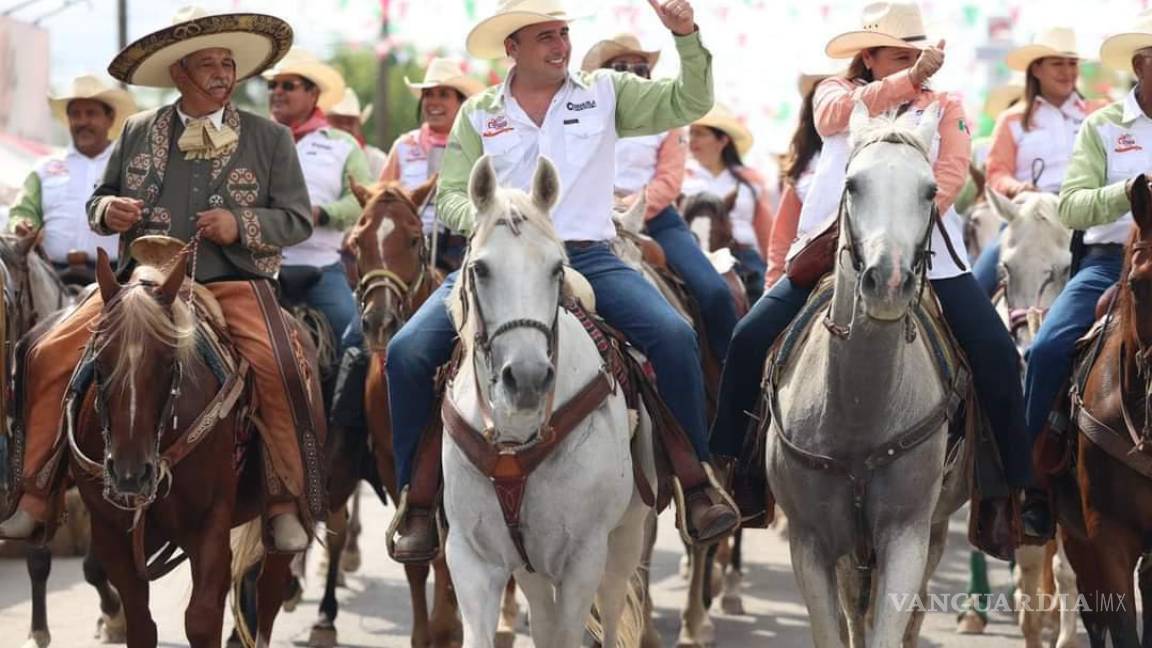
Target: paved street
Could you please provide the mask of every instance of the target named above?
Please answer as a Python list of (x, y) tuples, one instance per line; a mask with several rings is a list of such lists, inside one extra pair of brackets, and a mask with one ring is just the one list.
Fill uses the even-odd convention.
[[(788, 546), (775, 531), (752, 531), (745, 535), (745, 616), (714, 615), (719, 646), (769, 646), (785, 648), (811, 646), (805, 613), (788, 561)], [(340, 592), (342, 608), (338, 623), (341, 645), (354, 648), (409, 646), (410, 618), (407, 589), (402, 570), (385, 555), (383, 537), (391, 512), (365, 494), (363, 501), (365, 531), (361, 541), (365, 551), (362, 570), (347, 577), (347, 587)], [(55, 647), (82, 648), (100, 645), (92, 638), (97, 616), (96, 594), (83, 582), (79, 558), (57, 560), (49, 584), (49, 619)], [(662, 520), (652, 577), (656, 622), (667, 646), (674, 646), (679, 627), (679, 608), (685, 596), (686, 584), (676, 572), (681, 552), (670, 516)], [(0, 570), (0, 645), (19, 646), (27, 632), (30, 610), (26, 572), (22, 560), (2, 560)], [(953, 616), (945, 613), (931, 613), (926, 622), (921, 646), (992, 648), (1023, 645), (1018, 631), (1006, 614), (994, 614), (985, 637), (960, 636), (953, 633)], [(184, 646), (183, 607), (191, 590), (187, 570), (182, 568), (152, 588), (152, 609), (159, 626), (161, 647)], [(282, 613), (278, 619), (273, 645), (278, 647), (305, 646), (322, 587), (313, 554), (304, 603), (292, 613)], [(937, 593), (961, 593), (966, 586), (968, 558), (961, 518), (955, 518), (949, 548), (931, 588)], [(990, 573), (995, 591), (1009, 592), (1010, 576), (1006, 563), (991, 560)], [(531, 645), (522, 611), (517, 647)]]

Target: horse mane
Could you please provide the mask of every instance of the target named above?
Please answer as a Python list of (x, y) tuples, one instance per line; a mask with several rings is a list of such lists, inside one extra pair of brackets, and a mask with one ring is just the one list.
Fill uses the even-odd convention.
[(123, 286), (114, 306), (101, 315), (93, 330), (94, 336), (115, 336), (125, 341), (120, 347), (121, 357), (114, 358), (112, 372), (107, 378), (109, 384), (120, 382), (140, 358), (143, 348), (139, 341), (148, 339), (173, 348), (176, 355), (175, 361), (184, 365), (194, 356), (196, 348), (196, 320), (189, 306), (181, 299), (176, 299), (170, 308), (163, 305), (156, 299), (152, 290), (165, 279), (158, 269), (147, 267), (139, 267), (135, 282)]
[(927, 144), (921, 140), (914, 128), (910, 128), (901, 117), (893, 113), (886, 113), (870, 120), (863, 126), (855, 130), (850, 134), (854, 153), (869, 145), (877, 143), (890, 143), (907, 145), (913, 147), (928, 159), (929, 153)]

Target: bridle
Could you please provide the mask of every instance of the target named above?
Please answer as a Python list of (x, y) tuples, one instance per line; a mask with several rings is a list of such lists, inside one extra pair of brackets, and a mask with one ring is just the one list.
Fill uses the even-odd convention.
[[(999, 283), (998, 291), (1002, 294), (1004, 304), (1008, 311), (1009, 329), (1013, 337), (1017, 337), (1021, 329), (1027, 328), (1031, 335), (1035, 336), (1049, 309), (1035, 306), (1018, 307), (1013, 305), (1010, 300), (1011, 277), (1006, 267), (1001, 265), (1000, 269), (1002, 277)], [(1052, 267), (1047, 272), (1045, 278), (1037, 290), (1034, 303), (1040, 303), (1045, 292), (1053, 285), (1057, 278), (1056, 268)]]
[[(366, 312), (372, 294), (379, 290), (385, 291), (384, 307), (394, 314), (398, 328), (404, 325), (414, 309), (414, 300), (426, 286), (430, 272), (430, 254), (421, 237), (418, 259), (419, 270), (416, 278), (410, 284), (393, 271), (386, 268), (380, 268), (369, 271), (362, 276), (357, 287), (357, 294), (361, 313)], [(405, 197), (389, 195), (381, 202), (394, 202), (403, 204), (418, 218), (419, 212), (417, 206)], [(380, 245), (383, 241), (379, 241), (375, 244)]]

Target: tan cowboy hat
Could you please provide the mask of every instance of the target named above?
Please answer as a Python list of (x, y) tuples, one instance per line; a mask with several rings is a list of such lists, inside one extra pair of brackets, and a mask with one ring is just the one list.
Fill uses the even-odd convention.
[(1005, 62), (1008, 68), (1018, 71), (1026, 71), (1031, 63), (1038, 59), (1048, 57), (1073, 58), (1081, 58), (1077, 46), (1076, 34), (1072, 29), (1064, 27), (1052, 27), (1039, 32), (1030, 44), (1014, 49), (1006, 55)]
[(127, 117), (138, 110), (135, 101), (130, 92), (105, 84), (100, 78), (93, 75), (82, 75), (74, 79), (68, 92), (58, 95), (50, 95), (48, 99), (51, 110), (55, 118), (66, 125), (68, 124), (67, 109), (70, 102), (79, 99), (89, 99), (98, 101), (108, 106), (113, 112), (113, 122), (108, 134), (109, 140), (115, 140), (120, 134)]
[(650, 68), (655, 66), (660, 56), (660, 52), (643, 50), (637, 37), (627, 33), (621, 33), (609, 39), (599, 41), (586, 53), (581, 66), (582, 70), (588, 72), (600, 68), (607, 62), (621, 56), (630, 54), (642, 56), (647, 62)]
[(453, 88), (460, 92), (467, 98), (484, 90), (485, 86), (479, 81), (467, 75), (463, 69), (463, 63), (459, 59), (447, 58), (433, 58), (428, 65), (422, 82), (413, 82), (406, 76), (404, 80), (406, 85), (416, 97), (421, 97), (422, 90), (435, 87), (444, 86)]
[(293, 47), (276, 65), (262, 72), (263, 78), (270, 80), (281, 75), (295, 75), (307, 79), (316, 85), (320, 91), (317, 104), (320, 109), (326, 112), (343, 98), (346, 85), (341, 73), (331, 66), (324, 63), (310, 51), (299, 47)]
[(340, 101), (326, 111), (328, 115), (334, 115), (352, 117), (358, 118), (361, 124), (366, 123), (372, 114), (373, 108), (373, 104), (367, 104), (362, 110), (358, 96), (352, 87), (346, 87), (343, 96)]
[(1145, 48), (1152, 47), (1152, 10), (1148, 10), (1139, 14), (1135, 21), (1134, 28), (1126, 31), (1114, 34), (1105, 39), (1100, 48), (1100, 59), (1103, 64), (1115, 70), (1127, 72), (1131, 71), (1131, 58), (1138, 51)]
[(501, 58), (505, 56), (504, 41), (513, 33), (524, 27), (545, 22), (558, 21), (570, 22), (578, 17), (567, 11), (562, 0), (500, 0), (500, 4), (493, 15), (482, 20), (473, 27), (466, 39), (466, 50), (474, 57), (488, 59)]
[(703, 117), (693, 124), (717, 129), (728, 135), (732, 140), (741, 157), (746, 156), (754, 143), (754, 139), (750, 131), (728, 108), (720, 104), (715, 104), (711, 110)]
[(206, 48), (225, 48), (230, 50), (236, 63), (236, 77), (238, 81), (257, 74), (278, 61), (290, 48), (293, 38), (292, 27), (283, 20), (270, 15), (251, 13), (237, 13), (210, 15), (200, 7), (185, 7), (176, 14), (170, 26), (147, 35), (130, 44), (115, 57), (107, 69), (113, 78), (134, 85), (154, 87), (175, 87), (167, 68), (189, 54)]
[(798, 89), (802, 97), (806, 96), (816, 84), (825, 79), (844, 71), (845, 66), (843, 62), (829, 58), (822, 51), (818, 55), (814, 53), (801, 62), (800, 68), (797, 79)]
[(982, 112), (993, 119), (1012, 105), (1014, 101), (1023, 100), (1025, 89), (1025, 81), (1023, 72), (1015, 72), (1008, 82), (990, 88), (986, 95)]
[(843, 33), (832, 38), (827, 44), (825, 50), (828, 56), (835, 59), (851, 58), (864, 49), (875, 47), (890, 47), (924, 49), (932, 45), (926, 35), (919, 6), (914, 2), (876, 2), (864, 6), (861, 29)]

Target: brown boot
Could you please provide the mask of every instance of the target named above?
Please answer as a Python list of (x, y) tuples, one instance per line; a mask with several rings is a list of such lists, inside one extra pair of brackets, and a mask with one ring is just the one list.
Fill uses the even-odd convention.
[(687, 529), (681, 528), (682, 532), (692, 544), (712, 544), (737, 528), (740, 523), (740, 516), (731, 498), (718, 483), (709, 465), (703, 464), (709, 480), (683, 493), (681, 516), (687, 523)]
[(393, 523), (393, 529), (388, 536), (388, 551), (393, 560), (406, 564), (427, 564), (435, 558), (440, 548), (438, 527), (433, 509), (407, 505), (407, 490), (401, 495), (401, 502)]

